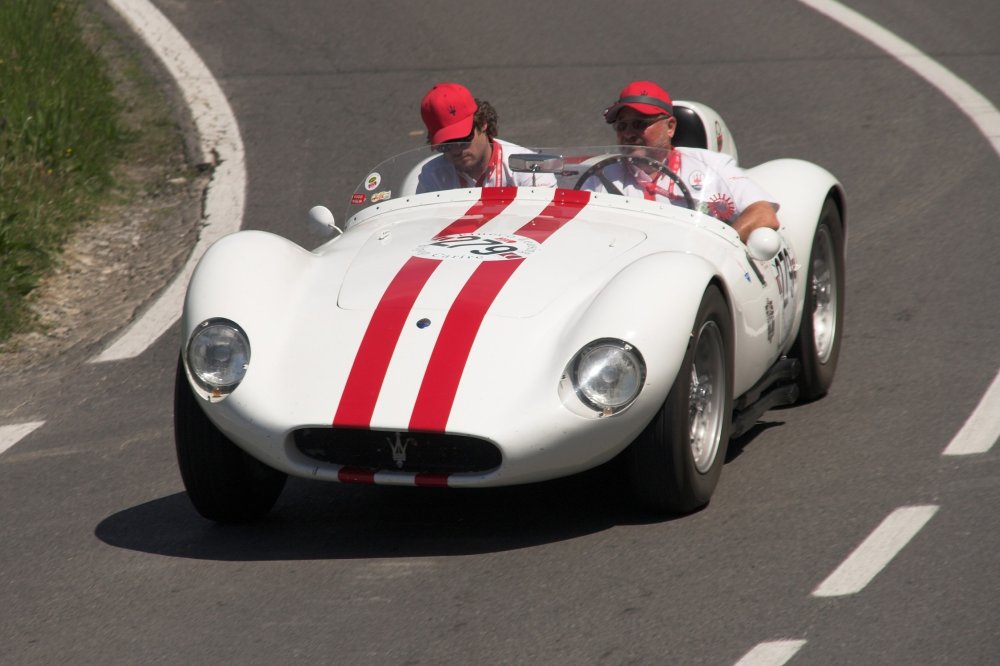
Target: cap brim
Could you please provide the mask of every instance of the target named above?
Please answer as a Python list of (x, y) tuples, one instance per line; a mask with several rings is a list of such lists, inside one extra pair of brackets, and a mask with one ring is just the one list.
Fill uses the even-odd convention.
[(627, 107), (632, 109), (641, 114), (650, 116), (667, 114), (672, 116), (672, 105), (667, 105), (665, 102), (658, 106), (636, 102), (616, 102), (606, 110), (604, 115), (607, 123), (612, 123), (616, 120), (620, 110)]
[(442, 128), (435, 133), (431, 140), (431, 144), (438, 144), (467, 137), (471, 134), (474, 122), (474, 116), (471, 115), (466, 118)]

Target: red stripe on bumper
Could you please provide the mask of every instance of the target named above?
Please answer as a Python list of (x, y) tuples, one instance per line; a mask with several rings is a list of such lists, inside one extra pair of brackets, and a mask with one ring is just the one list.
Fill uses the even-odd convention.
[(374, 481), (375, 471), (358, 468), (343, 467), (338, 472), (338, 481), (342, 483), (349, 483), (373, 485), (376, 482)]
[(421, 487), (448, 487), (448, 475), (442, 474), (423, 473), (415, 475), (415, 485)]

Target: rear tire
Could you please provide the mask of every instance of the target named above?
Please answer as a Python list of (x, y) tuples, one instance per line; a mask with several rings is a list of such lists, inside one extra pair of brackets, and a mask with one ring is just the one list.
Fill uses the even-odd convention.
[(176, 452), (181, 476), (189, 497), (197, 511), (205, 518), (221, 523), (244, 522), (259, 519), (268, 513), (275, 503), (285, 484), (287, 476), (255, 459), (229, 440), (207, 417), (189, 385), (183, 362), (179, 360), (175, 380), (174, 423)]
[(686, 353), (673, 385), (662, 407), (640, 436), (628, 449), (627, 460), (633, 490), (639, 505), (659, 513), (686, 514), (700, 508), (708, 503), (719, 481), (730, 435), (732, 408), (732, 325), (728, 305), (719, 289), (711, 284), (706, 290), (694, 324)]
[(824, 205), (812, 244), (805, 286), (806, 290), (799, 333), (790, 355), (801, 362), (801, 372), (799, 382), (799, 402), (813, 401), (825, 395), (832, 384), (838, 362), (841, 343), (844, 311), (845, 253), (842, 219), (838, 207), (831, 198)]

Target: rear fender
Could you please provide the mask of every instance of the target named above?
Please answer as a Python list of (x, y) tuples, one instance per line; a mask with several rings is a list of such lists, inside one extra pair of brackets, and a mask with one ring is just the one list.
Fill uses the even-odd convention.
[(830, 172), (810, 162), (794, 159), (780, 159), (761, 164), (747, 170), (748, 175), (776, 200), (780, 205), (778, 216), (788, 243), (791, 247), (798, 263), (803, 266), (807, 265), (815, 231), (823, 205), (829, 196), (833, 196), (837, 200), (843, 218), (843, 189), (840, 183)]
[[(810, 262), (813, 239), (824, 203), (831, 197), (836, 201), (844, 224), (843, 232), (846, 244), (846, 223), (843, 187), (833, 175), (821, 167), (809, 162), (793, 159), (781, 159), (764, 163), (748, 170), (748, 174), (781, 204), (778, 215), (787, 244), (790, 248), (801, 280), (805, 281)], [(797, 336), (807, 289), (799, 287), (796, 291), (796, 311), (800, 315), (791, 330), (790, 340)]]

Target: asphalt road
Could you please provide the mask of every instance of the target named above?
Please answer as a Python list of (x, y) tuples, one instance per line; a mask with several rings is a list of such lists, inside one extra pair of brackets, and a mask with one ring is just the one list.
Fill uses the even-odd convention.
[[(174, 460), (171, 415), (177, 328), (136, 360), (74, 367), (0, 398), (6, 418), (46, 422), (0, 458), (0, 663), (551, 663), (734, 664), (761, 642), (804, 641), (790, 664), (993, 664), (1000, 658), (1000, 447), (974, 456), (941, 456), (1000, 369), (1000, 278), (996, 211), (1000, 209), (1000, 161), (981, 134), (944, 96), (877, 48), (801, 4), (777, 1), (676, 3), (620, 2), (364, 3), (156, 0), (220, 81), (236, 114), (246, 149), (249, 184), (244, 227), (274, 231), (309, 245), (304, 213), (315, 203), (327, 203), (341, 219), (347, 197), (372, 163), (423, 141), (418, 105), (423, 92), (438, 80), (458, 80), (498, 107), (502, 137), (524, 145), (600, 143), (611, 139), (600, 113), (629, 79), (654, 78), (678, 97), (706, 102), (727, 118), (745, 166), (780, 157), (807, 158), (839, 176), (848, 194), (849, 241), (846, 330), (837, 379), (825, 400), (773, 413), (732, 447), (718, 491), (707, 510), (679, 520), (658, 520), (635, 514), (609, 470), (531, 487), (469, 492), (340, 486), (292, 480), (271, 517), (256, 526), (220, 527), (202, 520), (186, 500)], [(1000, 106), (1000, 5), (990, 0), (851, 1), (851, 6), (926, 52)], [(913, 538), (860, 592), (829, 598), (811, 594), (890, 513), (913, 505), (939, 507)]]

